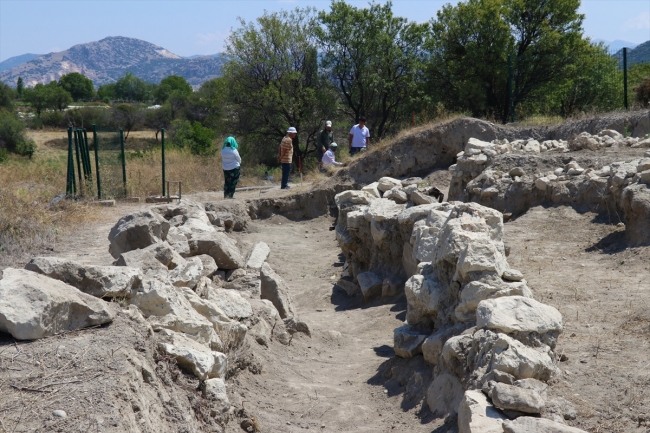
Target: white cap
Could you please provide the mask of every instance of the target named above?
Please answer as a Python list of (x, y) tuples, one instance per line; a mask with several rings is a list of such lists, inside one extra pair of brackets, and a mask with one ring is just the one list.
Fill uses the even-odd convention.
[(326, 125), (327, 127), (331, 127), (332, 126), (332, 122), (328, 120), (327, 122), (326, 120)]
[(333, 142), (328, 146), (333, 147), (337, 147), (337, 143)]
[(290, 127), (287, 131), (287, 133), (297, 133), (297, 131), (295, 127)]

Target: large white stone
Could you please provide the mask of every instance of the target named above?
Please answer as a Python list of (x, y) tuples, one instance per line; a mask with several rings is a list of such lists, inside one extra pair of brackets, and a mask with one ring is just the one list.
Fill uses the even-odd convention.
[(384, 192), (385, 192), (395, 187), (401, 187), (401, 182), (400, 180), (389, 177), (383, 177), (379, 179), (377, 187), (379, 191)]
[(374, 182), (370, 184), (365, 186), (360, 190), (366, 192), (377, 198), (381, 198), (381, 194), (378, 188), (379, 183), (378, 182)]
[(415, 275), (408, 279), (405, 285), (405, 292), (407, 300), (407, 322), (412, 325), (427, 324), (436, 316), (440, 305), (448, 297), (448, 292), (433, 275)]
[(460, 252), (457, 265), (458, 271), (462, 276), (467, 276), (468, 272), (487, 271), (492, 271), (501, 276), (508, 266), (503, 249), (503, 244), (499, 245), (485, 234), (483, 235), (474, 235), (472, 241), (466, 243), (464, 248)]
[(362, 293), (366, 301), (372, 298), (381, 294), (382, 287), (383, 281), (378, 275), (373, 272), (367, 271), (357, 275), (357, 280)]
[(109, 304), (92, 296), (88, 295), (65, 283), (28, 270), (8, 268), (3, 271), (0, 280), (0, 331), (11, 334), (15, 339), (24, 340), (31, 340), (91, 326), (104, 324), (113, 321), (115, 313)]
[(122, 217), (109, 232), (108, 239), (110, 243), (109, 252), (114, 258), (118, 258), (122, 253), (140, 248), (144, 248), (148, 246), (165, 240), (167, 232), (169, 228), (169, 224), (162, 216), (157, 213), (148, 210), (138, 212)]
[(510, 296), (523, 296), (528, 298), (532, 298), (532, 293), (525, 283), (520, 282), (514, 283), (504, 283), (498, 286), (495, 286), (478, 281), (472, 281), (464, 286), (461, 291), (460, 298), (460, 302), (455, 311), (455, 315), (458, 320), (464, 322), (474, 321), (476, 318), (476, 308), (481, 301), (488, 299)]
[(520, 417), (514, 420), (507, 420), (503, 422), (503, 432), (506, 433), (587, 433), (586, 431), (543, 418), (527, 417)]
[(130, 296), (132, 290), (142, 285), (142, 275), (139, 269), (127, 267), (83, 265), (69, 260), (53, 257), (36, 257), (26, 265), (25, 269), (62, 281), (90, 295), (100, 298)]
[(264, 242), (257, 242), (251, 249), (248, 253), (246, 257), (246, 267), (254, 269), (260, 269), (268, 257), (270, 253), (270, 249), (268, 245)]
[(227, 409), (230, 405), (230, 403), (227, 394), (227, 388), (224, 379), (218, 378), (213, 378), (205, 381), (203, 385), (203, 397), (209, 399), (215, 404), (222, 410)]
[(465, 152), (469, 151), (470, 150), (477, 150), (481, 152), (486, 149), (490, 149), (494, 148), (495, 144), (487, 142), (474, 138), (469, 138), (469, 139), (465, 147)]
[(422, 353), (422, 344), (427, 336), (414, 329), (410, 325), (406, 324), (394, 330), (394, 350), (397, 356), (404, 358), (410, 358), (421, 353)]
[(209, 292), (209, 300), (211, 301), (230, 318), (239, 320), (249, 318), (252, 314), (252, 308), (249, 302), (236, 291), (235, 290), (221, 289), (214, 289)]
[(553, 307), (541, 303), (531, 298), (520, 296), (510, 296), (482, 301), (477, 305), (477, 328), (483, 328), (505, 333), (520, 332), (535, 332), (541, 335), (551, 332), (562, 332), (562, 314)]
[(408, 200), (408, 196), (401, 186), (392, 188), (384, 193), (383, 198), (387, 199), (392, 200), (397, 203), (400, 204), (406, 203)]
[(551, 357), (549, 348), (535, 348), (529, 347), (518, 341), (504, 334), (498, 334), (498, 339), (492, 349), (494, 354), (492, 364), (492, 369), (510, 374), (516, 379), (521, 379), (534, 378), (545, 382), (555, 375), (557, 369)]
[(485, 395), (481, 391), (471, 390), (467, 390), (459, 406), (458, 417), (458, 421), (459, 433), (503, 433), (502, 423), (507, 417), (492, 405), (488, 401)]
[(426, 397), (427, 403), (434, 416), (441, 417), (449, 415), (453, 415), (457, 413), (460, 403), (464, 395), (464, 390), (462, 385), (456, 377), (448, 373), (438, 374), (427, 390)]
[(538, 390), (534, 389), (523, 388), (503, 383), (496, 383), (490, 390), (492, 401), (495, 406), (503, 410), (512, 410), (526, 413), (539, 414), (542, 410), (545, 404), (546, 399)]
[(260, 272), (261, 282), (261, 298), (271, 301), (278, 311), (282, 319), (295, 316), (295, 312), (293, 307), (289, 289), (283, 279), (266, 263), (262, 267)]
[(183, 287), (195, 288), (203, 273), (203, 263), (199, 257), (192, 257), (187, 259), (184, 263), (169, 272), (168, 276), (169, 280), (174, 286)]
[(241, 254), (234, 241), (225, 234), (216, 232), (208, 232), (192, 233), (188, 240), (191, 255), (197, 255), (206, 254), (213, 257), (219, 269), (227, 270), (236, 269), (244, 267), (245, 263), (244, 259)]
[(340, 208), (342, 204), (347, 204), (351, 205), (356, 204), (364, 204), (366, 205), (378, 197), (366, 191), (348, 190), (340, 193), (335, 196), (335, 201), (336, 205)]
[(406, 205), (394, 203), (394, 201), (386, 199), (375, 199), (365, 211), (365, 217), (367, 221), (381, 222), (387, 220), (395, 219), (396, 220), (399, 215), (404, 209)]
[(191, 372), (199, 379), (204, 380), (211, 378), (224, 378), (227, 370), (227, 356), (221, 352), (213, 351), (180, 333), (169, 331), (163, 333), (165, 339), (170, 342), (161, 342), (158, 346), (163, 352), (174, 358), (179, 366)]

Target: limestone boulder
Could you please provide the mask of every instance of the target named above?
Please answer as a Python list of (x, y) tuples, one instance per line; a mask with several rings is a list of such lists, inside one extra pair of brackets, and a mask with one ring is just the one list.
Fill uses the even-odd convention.
[(408, 197), (407, 193), (403, 190), (401, 186), (399, 186), (390, 189), (384, 193), (383, 198), (391, 200), (399, 204), (403, 204), (408, 201)]
[(183, 231), (182, 231), (176, 227), (172, 226), (169, 230), (167, 234), (166, 240), (169, 244), (180, 256), (185, 257), (190, 256), (190, 249), (188, 241)]
[(504, 410), (510, 410), (533, 414), (539, 414), (543, 409), (546, 400), (538, 390), (534, 389), (528, 389), (502, 383), (495, 383), (490, 392), (493, 404), (498, 408)]
[(257, 242), (251, 249), (247, 254), (245, 260), (246, 264), (246, 268), (260, 269), (268, 257), (270, 253), (270, 249), (268, 245), (264, 242)]
[(131, 292), (141, 286), (143, 277), (140, 271), (135, 268), (110, 266), (101, 266), (83, 265), (73, 261), (52, 257), (36, 257), (26, 265), (25, 269), (59, 280), (76, 288), (87, 294), (100, 298), (109, 297), (121, 297), (130, 296)]
[(163, 337), (167, 342), (161, 342), (157, 345), (162, 352), (174, 358), (180, 367), (190, 372), (202, 381), (211, 378), (224, 378), (227, 370), (227, 356), (221, 352), (213, 351), (180, 333), (167, 330), (163, 332)]
[(528, 417), (524, 416), (513, 420), (507, 420), (503, 422), (503, 432), (506, 433), (587, 433), (586, 431), (543, 418)]
[(168, 222), (159, 214), (151, 211), (142, 211), (122, 217), (109, 232), (108, 239), (110, 243), (109, 252), (114, 258), (118, 258), (122, 253), (141, 248), (164, 241), (170, 226)]
[(462, 326), (454, 325), (456, 326), (447, 327), (439, 330), (425, 339), (422, 345), (422, 351), (424, 359), (426, 362), (434, 366), (438, 365), (443, 349), (445, 342), (450, 338), (462, 332), (463, 328)]
[(11, 334), (17, 340), (32, 340), (91, 326), (100, 325), (111, 322), (115, 316), (114, 310), (108, 303), (80, 291), (76, 288), (63, 282), (28, 270), (8, 268), (2, 271), (0, 282), (0, 331)]
[(407, 310), (406, 321), (413, 326), (424, 328), (430, 327), (434, 323), (441, 305), (447, 301), (449, 297), (448, 289), (439, 282), (435, 275), (430, 274), (425, 277), (424, 275), (413, 275), (405, 284), (405, 292), (407, 300)]
[(409, 200), (411, 201), (416, 205), (424, 205), (428, 204), (437, 203), (438, 201), (437, 199), (431, 196), (427, 195), (420, 191), (413, 191), (409, 196)]
[(629, 247), (650, 245), (650, 209), (650, 185), (643, 183), (629, 185), (623, 191), (621, 200), (626, 224), (625, 230), (626, 238)]
[(361, 192), (362, 191), (366, 192), (377, 198), (381, 198), (381, 193), (378, 188), (379, 183), (378, 182), (374, 182), (372, 183), (367, 185), (361, 188)]
[(200, 260), (203, 266), (203, 270), (201, 276), (208, 278), (212, 278), (218, 270), (218, 267), (215, 261), (211, 256), (205, 255), (199, 255), (194, 257)]
[(459, 255), (457, 266), (459, 272), (461, 276), (466, 276), (470, 272), (492, 271), (501, 276), (508, 267), (502, 242), (501, 245), (489, 238), (487, 234), (480, 234), (472, 236), (472, 242), (467, 242)]
[(460, 295), (460, 302), (455, 311), (456, 319), (462, 322), (470, 322), (476, 320), (476, 310), (480, 302), (484, 300), (512, 296), (522, 296), (528, 298), (532, 298), (532, 293), (526, 284), (521, 282), (511, 283), (504, 283), (496, 285), (489, 284), (479, 281), (472, 281), (462, 287)]
[(142, 273), (148, 276), (157, 276), (166, 277), (168, 269), (173, 269), (182, 264), (185, 263), (185, 259), (178, 254), (167, 242), (161, 242), (149, 246), (145, 248), (132, 250), (121, 254), (113, 264), (117, 266), (124, 266), (141, 269)]
[(504, 334), (497, 334), (495, 339), (490, 343), (490, 352), (492, 356), (491, 368), (511, 375), (516, 379), (520, 379), (533, 378), (542, 381), (547, 381), (553, 377), (557, 372), (557, 368), (554, 363), (552, 355), (549, 348), (536, 348), (530, 347)]
[(381, 294), (382, 289), (383, 281), (380, 276), (373, 272), (367, 271), (369, 272), (364, 272), (357, 275), (357, 279), (359, 286), (364, 298), (366, 301)]
[(401, 181), (397, 179), (389, 177), (383, 177), (378, 180), (378, 184), (377, 186), (378, 190), (384, 193), (395, 187), (401, 187), (402, 185)]
[(382, 222), (388, 220), (393, 220), (397, 221), (398, 216), (404, 209), (406, 205), (394, 203), (394, 201), (382, 198), (373, 200), (365, 211), (364, 216), (367, 221), (376, 222)]
[(480, 302), (477, 307), (476, 314), (477, 328), (483, 328), (512, 335), (516, 338), (527, 338), (530, 334), (534, 334), (531, 338), (538, 336), (544, 344), (554, 348), (559, 334), (563, 330), (561, 313), (555, 308), (541, 303), (533, 299), (522, 296), (509, 296), (505, 297), (485, 300)]
[(360, 292), (360, 287), (353, 281), (351, 277), (342, 277), (337, 281), (336, 285), (345, 291), (348, 296), (354, 296)]
[(458, 423), (459, 433), (503, 433), (502, 422), (508, 418), (491, 404), (482, 392), (474, 390), (467, 390), (459, 406), (458, 415)]
[(282, 319), (295, 316), (295, 312), (292, 303), (288, 286), (286, 284), (282, 278), (265, 262), (260, 271), (261, 283), (261, 298), (271, 301), (276, 308)]
[(235, 320), (246, 319), (252, 315), (252, 308), (249, 302), (237, 291), (224, 289), (214, 289), (210, 291), (208, 299), (211, 301), (230, 318)]
[(202, 391), (203, 397), (211, 401), (213, 405), (216, 405), (219, 410), (222, 411), (226, 410), (231, 406), (227, 394), (227, 388), (224, 379), (220, 378), (213, 378), (207, 380), (204, 382)]
[(426, 393), (426, 401), (429, 408), (434, 416), (441, 417), (457, 414), (459, 406), (464, 396), (464, 388), (460, 381), (453, 375), (446, 373), (438, 374), (430, 385)]
[(394, 329), (394, 350), (397, 356), (404, 358), (410, 358), (422, 353), (422, 344), (428, 335), (421, 333), (407, 324)]
[(348, 190), (335, 195), (335, 202), (339, 209), (344, 205), (356, 205), (361, 204), (366, 205), (376, 199), (377, 197), (369, 192), (365, 191)]
[(203, 275), (203, 263), (201, 259), (197, 257), (190, 257), (182, 264), (169, 272), (168, 276), (169, 280), (174, 286), (181, 287), (188, 287), (192, 289), (196, 287), (199, 280)]
[(190, 256), (205, 254), (211, 256), (214, 260), (219, 269), (228, 270), (245, 267), (245, 261), (236, 245), (234, 241), (225, 234), (218, 232), (192, 232), (189, 237), (188, 241), (190, 248)]

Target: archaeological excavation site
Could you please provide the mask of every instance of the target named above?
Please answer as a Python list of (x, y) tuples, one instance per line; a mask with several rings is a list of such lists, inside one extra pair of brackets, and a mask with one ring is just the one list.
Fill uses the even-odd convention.
[(416, 128), (362, 154), (318, 182), (289, 190), (244, 190), (229, 201), (216, 192), (184, 195), (180, 201), (162, 204), (124, 203), (105, 209), (105, 222), (79, 226), (74, 235), (20, 265), (0, 270), (0, 432), (323, 432), (508, 433), (649, 432), (650, 423), (650, 111), (611, 114), (552, 126), (519, 127), (464, 117)]

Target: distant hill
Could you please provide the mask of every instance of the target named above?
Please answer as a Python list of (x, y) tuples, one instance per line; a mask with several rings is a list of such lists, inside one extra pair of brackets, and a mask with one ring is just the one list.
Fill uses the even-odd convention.
[(9, 58), (1, 62), (0, 63), (0, 72), (11, 69), (36, 58), (42, 55), (38, 54), (33, 54), (29, 53)]
[(211, 57), (218, 58), (222, 56), (222, 54), (216, 53), (218, 54), (202, 55), (198, 55), (186, 56), (185, 59), (194, 59), (202, 57)]
[(43, 55), (7, 70), (0, 72), (0, 81), (13, 86), (19, 76), (23, 78), (25, 85), (31, 87), (39, 83), (48, 83), (53, 80), (58, 80), (61, 76), (71, 72), (79, 72), (91, 79), (96, 87), (103, 84), (114, 82), (129, 71), (146, 81), (155, 83), (172, 74), (183, 76), (192, 86), (197, 86), (220, 75), (223, 62), (222, 57), (206, 56), (189, 59), (183, 58), (159, 46), (138, 39), (123, 37), (108, 37), (99, 41), (76, 45), (65, 51)]
[(593, 41), (597, 43), (601, 42), (609, 48), (610, 52), (617, 52), (625, 47), (632, 49), (638, 46), (638, 44), (631, 42), (620, 40), (609, 41), (601, 39), (596, 39)]
[[(646, 41), (635, 48), (627, 51), (627, 60), (629, 66), (636, 63), (650, 63), (650, 41)], [(621, 48), (615, 55), (619, 60), (621, 63), (623, 59), (623, 51)]]

